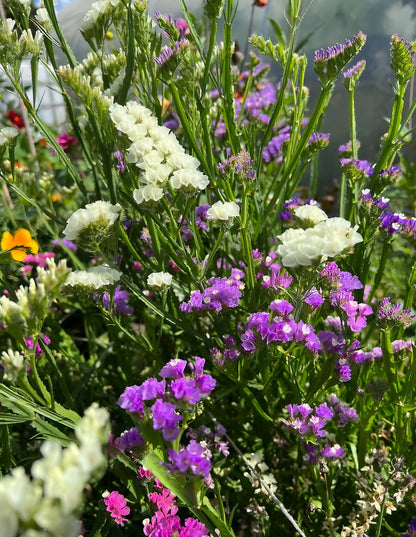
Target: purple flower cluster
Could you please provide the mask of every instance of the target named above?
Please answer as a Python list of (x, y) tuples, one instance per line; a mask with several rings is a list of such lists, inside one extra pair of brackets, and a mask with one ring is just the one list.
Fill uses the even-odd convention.
[(361, 160), (353, 158), (340, 158), (341, 167), (345, 174), (349, 177), (355, 178), (359, 177), (363, 175), (367, 176), (371, 176), (374, 170), (374, 169), (371, 163), (365, 160)]
[(412, 315), (410, 308), (403, 309), (403, 305), (399, 303), (391, 304), (390, 297), (386, 297), (381, 300), (378, 313), (378, 319), (380, 323), (384, 326), (392, 327), (396, 326), (405, 328), (409, 326), (412, 322), (416, 315)]
[(209, 222), (207, 212), (211, 205), (207, 204), (203, 204), (195, 208), (196, 220), (196, 225), (201, 229), (208, 232), (209, 231), (208, 222)]
[(247, 179), (251, 181), (255, 179), (256, 172), (253, 168), (253, 162), (250, 155), (246, 150), (242, 150), (239, 154), (232, 156), (225, 160), (224, 164), (218, 164), (218, 168), (221, 173), (233, 172), (237, 175)]
[[(149, 378), (141, 384), (127, 387), (120, 397), (118, 403), (120, 407), (142, 418), (151, 411), (153, 422), (153, 427), (156, 431), (160, 429), (165, 440), (170, 441), (176, 440), (180, 433), (179, 423), (184, 418), (176, 412), (181, 409), (188, 409), (199, 402), (202, 397), (208, 396), (215, 387), (216, 381), (212, 376), (203, 372), (205, 360), (199, 357), (195, 357), (195, 365), (184, 360), (178, 359), (173, 359), (164, 366), (159, 374), (165, 380), (159, 381), (154, 378)], [(185, 376), (186, 365), (191, 371), (191, 376)], [(151, 407), (145, 407), (146, 401), (155, 401)]]
[(102, 302), (105, 310), (114, 314), (119, 314), (128, 315), (133, 313), (134, 311), (133, 307), (128, 304), (130, 297), (129, 293), (126, 291), (121, 289), (121, 286), (117, 286), (114, 291), (112, 299), (107, 291), (103, 294), (102, 298)]
[(340, 44), (338, 43), (325, 49), (322, 48), (316, 51), (315, 50), (314, 65), (315, 71), (321, 80), (323, 84), (333, 81), (344, 67), (359, 51), (365, 43), (367, 37), (360, 31), (357, 36), (355, 36), (351, 39), (346, 39), (345, 44)]
[(263, 288), (268, 289), (272, 291), (276, 291), (288, 288), (294, 278), (286, 272), (282, 272), (282, 266), (274, 262), (276, 256), (276, 252), (271, 252), (265, 258), (261, 257), (254, 257), (257, 253), (253, 252), (253, 256), (259, 267), (260, 271), (256, 275)]
[(290, 342), (304, 343), (309, 350), (316, 354), (321, 347), (321, 344), (312, 326), (301, 321), (297, 322), (286, 314), (282, 315), (278, 309), (279, 307), (287, 311), (291, 309), (281, 303), (287, 301), (281, 301), (280, 307), (275, 301), (269, 309), (274, 309), (278, 315), (274, 316), (266, 312), (259, 312), (251, 314), (247, 320), (240, 336), (241, 340), (241, 347), (245, 352), (250, 354), (259, 350), (264, 344), (269, 345), (275, 343), (292, 343)]
[(390, 235), (396, 232), (406, 237), (412, 238), (416, 239), (416, 217), (409, 217), (403, 214), (387, 212), (383, 212), (379, 219), (381, 225), (386, 231), (388, 235)]
[(266, 163), (268, 163), (274, 160), (276, 164), (280, 163), (283, 157), (282, 152), (283, 145), (289, 141), (290, 137), (290, 126), (287, 125), (279, 130), (278, 134), (271, 139), (268, 143), (263, 150), (263, 158)]
[(357, 412), (351, 407), (340, 401), (338, 397), (332, 394), (327, 401), (313, 408), (308, 404), (291, 404), (284, 406), (289, 414), (289, 420), (282, 420), (285, 425), (294, 430), (300, 435), (303, 441), (307, 452), (307, 460), (310, 462), (316, 462), (316, 457), (317, 453), (322, 456), (328, 458), (338, 458), (343, 455), (344, 451), (338, 444), (332, 445), (326, 442), (321, 449), (317, 451), (322, 444), (322, 440), (327, 437), (328, 433), (326, 427), (331, 423), (335, 429), (344, 428), (350, 422), (358, 422), (358, 417)]
[(210, 472), (211, 464), (209, 458), (205, 452), (205, 448), (199, 443), (192, 439), (187, 447), (182, 447), (177, 451), (170, 449), (167, 450), (168, 452), (170, 463), (163, 463), (168, 469), (169, 467), (168, 473), (172, 473), (179, 472), (185, 474), (207, 478)]
[(366, 61), (364, 60), (359, 60), (354, 66), (343, 73), (344, 79), (352, 79), (356, 82), (364, 70), (366, 65)]
[(188, 313), (201, 312), (207, 309), (211, 311), (221, 311), (227, 308), (233, 308), (237, 307), (241, 298), (244, 287), (244, 283), (240, 279), (239, 275), (236, 277), (224, 278), (214, 277), (208, 280), (209, 287), (202, 292), (198, 290), (193, 291), (188, 302), (182, 302), (180, 305), (180, 310)]

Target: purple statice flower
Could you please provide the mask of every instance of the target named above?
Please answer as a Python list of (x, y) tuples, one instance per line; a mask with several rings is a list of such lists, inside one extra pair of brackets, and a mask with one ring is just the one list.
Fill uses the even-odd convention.
[(314, 132), (310, 137), (307, 143), (307, 147), (315, 144), (322, 145), (328, 145), (329, 143), (330, 134), (328, 133), (318, 133)]
[(268, 267), (269, 271), (269, 274), (265, 274), (261, 272), (257, 273), (257, 278), (261, 280), (261, 285), (266, 289), (280, 290), (281, 289), (287, 289), (290, 285), (293, 279), (293, 277), (286, 272), (282, 273), (280, 265), (273, 263)]
[(294, 308), (295, 307), (286, 300), (282, 299), (283, 300), (276, 299), (270, 304), (269, 309), (281, 316), (286, 318), (293, 310)]
[(199, 402), (201, 398), (202, 394), (200, 390), (196, 386), (194, 379), (182, 377), (174, 380), (170, 383), (169, 390), (173, 397), (177, 399), (191, 404), (195, 404)]
[(409, 327), (415, 317), (415, 316), (411, 314), (410, 308), (403, 309), (403, 305), (399, 303), (393, 304), (390, 303), (390, 296), (382, 299), (379, 307), (378, 316), (379, 322), (384, 326), (399, 326), (404, 328)]
[(398, 232), (402, 235), (411, 238), (416, 238), (416, 217), (409, 217), (403, 214), (398, 213), (384, 212), (380, 217), (381, 226), (385, 228), (386, 232), (390, 235), (394, 233), (394, 232)]
[(289, 141), (290, 137), (290, 126), (286, 126), (281, 129), (278, 135), (273, 137), (268, 143), (263, 150), (263, 158), (266, 163), (270, 163), (273, 159), (278, 164), (282, 159), (282, 151), (283, 145)]
[[(353, 142), (349, 141), (345, 144), (343, 144), (338, 147), (338, 151), (340, 159), (341, 158), (347, 158), (352, 156), (352, 143)], [(356, 140), (356, 146), (358, 150), (361, 146), (360, 140)]]
[(356, 82), (364, 70), (366, 65), (366, 61), (364, 60), (359, 60), (354, 66), (343, 73), (344, 79), (354, 79)]
[(343, 358), (338, 360), (335, 369), (338, 370), (339, 376), (339, 381), (342, 382), (347, 382), (351, 380), (351, 368), (349, 364), (347, 363), (346, 359)]
[(304, 301), (307, 304), (314, 310), (321, 306), (325, 301), (321, 294), (315, 288), (312, 289), (306, 293)]
[(138, 446), (144, 446), (145, 442), (137, 429), (134, 427), (130, 429), (123, 432), (119, 437), (114, 440), (114, 444), (120, 451), (124, 451), (131, 448)]
[(160, 69), (174, 54), (175, 54), (179, 51), (180, 45), (180, 44), (177, 40), (173, 46), (173, 48), (169, 46), (165, 46), (161, 51), (161, 53), (158, 57), (154, 57), (154, 60)]
[(113, 306), (114, 310), (114, 314), (119, 314), (128, 315), (133, 313), (134, 309), (128, 303), (130, 298), (130, 294), (126, 291), (121, 289), (121, 286), (117, 286), (114, 292), (112, 303), (108, 291), (104, 292), (102, 298), (103, 305), (106, 311), (111, 312)]
[(292, 341), (296, 331), (297, 325), (295, 321), (291, 320), (282, 320), (274, 319), (271, 324), (267, 328), (267, 330), (261, 331), (261, 328), (259, 331), (263, 340), (264, 338), (269, 346), (273, 342), (281, 342), (283, 343)]
[(163, 367), (159, 374), (162, 378), (179, 379), (184, 377), (184, 371), (187, 364), (187, 361), (180, 359), (172, 359)]
[(343, 429), (350, 421), (357, 422), (358, 420), (358, 415), (356, 411), (353, 407), (350, 407), (344, 403), (338, 402), (334, 408), (337, 416), (338, 421), (336, 426)]
[(116, 166), (116, 169), (121, 173), (125, 172), (126, 166), (123, 155), (120, 151), (117, 151), (112, 154), (114, 155), (118, 162)]
[(397, 353), (403, 350), (412, 350), (413, 345), (411, 341), (400, 340), (396, 340), (391, 342), (393, 353)]
[(121, 408), (126, 410), (132, 413), (138, 413), (140, 417), (144, 417), (144, 409), (142, 396), (139, 385), (134, 385), (126, 388), (124, 392), (121, 394), (117, 403)]
[(76, 251), (78, 247), (72, 242), (67, 239), (54, 239), (52, 242), (53, 245), (59, 247), (63, 245), (68, 248), (74, 251)]
[(338, 458), (340, 458), (345, 452), (343, 448), (337, 444), (331, 446), (327, 443), (321, 451), (320, 450), (320, 454), (324, 457), (333, 459)]
[(379, 175), (383, 182), (390, 184), (394, 184), (398, 182), (401, 178), (402, 174), (402, 170), (397, 166), (392, 166), (392, 167), (382, 170)]
[(181, 447), (178, 452), (172, 449), (167, 450), (171, 463), (163, 463), (168, 469), (169, 467), (168, 473), (176, 473), (176, 472), (188, 475), (208, 477), (210, 472), (211, 464), (205, 453), (205, 447), (192, 439), (187, 447)]
[(340, 160), (341, 166), (344, 172), (354, 176), (357, 175), (364, 174), (368, 176), (371, 176), (374, 170), (374, 169), (370, 162), (363, 160), (356, 159), (352, 158), (341, 158)]
[(207, 309), (218, 312), (226, 308), (236, 308), (242, 296), (241, 292), (245, 285), (238, 279), (234, 278), (212, 278), (207, 281), (209, 287), (202, 292), (197, 290), (192, 293), (189, 301), (180, 303), (180, 310), (189, 313), (200, 312)]
[(340, 44), (338, 43), (325, 49), (323, 48), (315, 51), (314, 62), (315, 71), (324, 85), (334, 80), (345, 66), (359, 51), (364, 45), (366, 41), (366, 36), (360, 31), (357, 36), (355, 36), (351, 39), (346, 39), (344, 44)]
[(153, 427), (155, 430), (162, 429), (162, 435), (166, 441), (173, 441), (177, 439), (180, 433), (180, 428), (176, 425), (184, 418), (175, 412), (176, 408), (176, 405), (171, 403), (162, 401), (161, 399), (157, 399), (151, 408), (153, 416)]
[(253, 162), (250, 155), (246, 150), (243, 150), (235, 156), (231, 156), (225, 160), (224, 164), (219, 164), (218, 168), (221, 173), (233, 172), (244, 179), (251, 181), (255, 179), (255, 171), (253, 168)]
[(117, 525), (124, 526), (124, 522), (129, 520), (123, 516), (130, 514), (130, 507), (127, 506), (127, 501), (122, 494), (116, 491), (112, 491), (111, 493), (106, 493), (104, 496), (104, 502), (106, 506), (106, 509), (114, 520)]

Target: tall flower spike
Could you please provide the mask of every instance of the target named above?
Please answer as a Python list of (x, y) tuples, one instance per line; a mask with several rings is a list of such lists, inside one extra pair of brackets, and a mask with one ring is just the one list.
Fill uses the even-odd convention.
[(414, 49), (415, 45), (414, 43), (411, 44), (401, 38), (395, 33), (391, 38), (391, 47), (390, 51), (391, 59), (391, 67), (396, 77), (397, 81), (401, 84), (406, 84), (410, 79), (415, 71), (416, 53)]
[(322, 49), (315, 51), (315, 56), (314, 65), (315, 71), (324, 86), (332, 83), (347, 64), (361, 49), (364, 45), (366, 41), (366, 35), (360, 31), (357, 36), (354, 36), (351, 40), (347, 39), (344, 44), (336, 44), (326, 49)]

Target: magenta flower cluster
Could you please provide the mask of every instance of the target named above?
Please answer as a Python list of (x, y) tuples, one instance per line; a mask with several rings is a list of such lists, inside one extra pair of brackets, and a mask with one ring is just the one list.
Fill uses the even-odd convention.
[(130, 514), (130, 509), (127, 505), (126, 500), (123, 495), (116, 491), (114, 491), (104, 496), (104, 502), (106, 506), (106, 510), (110, 513), (112, 518), (114, 518), (116, 524), (123, 526), (125, 522), (129, 520), (124, 516)]
[[(180, 433), (179, 423), (184, 419), (178, 412), (179, 409), (187, 409), (191, 406), (196, 404), (204, 397), (208, 396), (215, 387), (216, 381), (212, 376), (203, 372), (205, 360), (199, 357), (195, 357), (195, 365), (180, 359), (173, 359), (164, 366), (159, 374), (164, 379), (159, 381), (155, 378), (149, 378), (141, 384), (127, 387), (120, 397), (118, 403), (120, 407), (142, 418), (151, 414), (153, 422), (153, 428), (161, 431), (165, 440), (170, 441), (176, 440)], [(185, 372), (186, 366), (192, 373), (186, 377)], [(150, 408), (149, 404), (154, 401)]]
[(174, 535), (178, 537), (209, 537), (209, 533), (204, 524), (193, 518), (186, 518), (183, 526), (181, 520), (178, 514), (178, 508), (175, 501), (176, 496), (162, 485), (158, 480), (155, 480), (155, 487), (159, 488), (162, 492), (153, 492), (148, 494), (148, 498), (154, 503), (157, 509), (150, 522), (145, 521), (143, 532), (146, 537), (169, 537)]

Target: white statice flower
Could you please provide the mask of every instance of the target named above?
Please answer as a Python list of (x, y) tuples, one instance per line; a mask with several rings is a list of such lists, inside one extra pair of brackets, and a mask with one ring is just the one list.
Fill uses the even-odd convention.
[(48, 13), (47, 9), (43, 7), (36, 9), (36, 13), (35, 16), (36, 20), (45, 30), (50, 31), (53, 29), (53, 26)]
[(18, 136), (19, 132), (17, 128), (13, 127), (5, 127), (0, 130), (0, 146), (12, 143), (14, 139)]
[(80, 241), (87, 249), (94, 245), (101, 239), (107, 237), (112, 233), (113, 227), (120, 214), (122, 208), (118, 203), (114, 205), (109, 202), (100, 200), (95, 202), (88, 204), (83, 208), (79, 209), (72, 214), (67, 221), (67, 224), (63, 232), (66, 239), (76, 242)]
[(147, 285), (151, 288), (162, 290), (168, 289), (172, 283), (172, 275), (169, 273), (161, 271), (161, 272), (152, 273), (148, 276), (147, 281)]
[(41, 44), (43, 40), (43, 34), (37, 30), (34, 36), (30, 28), (27, 30), (23, 30), (19, 39), (19, 43), (24, 49), (26, 51), (35, 56), (39, 55), (41, 51)]
[(350, 222), (340, 217), (334, 217), (319, 223), (314, 229), (318, 232), (323, 232), (325, 240), (325, 247), (323, 250), (323, 254), (329, 257), (333, 257), (345, 250), (350, 250), (354, 245), (363, 241), (363, 237), (358, 232), (358, 224), (352, 228)]
[(22, 311), (20, 305), (10, 299), (4, 295), (0, 297), (0, 322), (6, 326), (6, 328), (10, 328), (14, 325), (18, 326), (24, 324), (24, 319)]
[(207, 211), (207, 215), (209, 220), (211, 220), (214, 224), (228, 226), (232, 225), (233, 220), (238, 216), (240, 212), (240, 208), (238, 204), (234, 202), (224, 202), (218, 201), (211, 206)]
[(196, 158), (189, 155), (183, 151), (175, 151), (166, 156), (166, 160), (169, 165), (175, 170), (179, 170), (184, 168), (189, 169), (187, 168), (192, 168), (197, 169), (200, 164)]
[(153, 149), (152, 150), (143, 154), (141, 159), (135, 164), (140, 168), (144, 170), (163, 164), (164, 156), (159, 150)]
[(163, 189), (159, 187), (152, 184), (148, 184), (144, 186), (134, 190), (133, 193), (133, 197), (137, 204), (147, 206), (152, 206), (159, 202), (162, 198), (164, 194)]
[(12, 350), (11, 348), (6, 351), (2, 351), (0, 363), (3, 368), (3, 378), (13, 383), (18, 379), (20, 373), (25, 367), (24, 358), (23, 354), (17, 351)]
[(67, 278), (65, 284), (65, 288), (69, 287), (88, 290), (96, 290), (114, 285), (118, 281), (120, 280), (122, 273), (105, 265), (92, 266), (86, 271), (80, 270), (76, 270), (70, 273)]
[(141, 180), (145, 183), (150, 184), (161, 187), (167, 183), (170, 174), (173, 169), (167, 164), (161, 164), (153, 166), (145, 166), (143, 169), (144, 173)]
[(312, 204), (305, 205), (299, 206), (293, 210), (296, 217), (303, 221), (307, 226), (314, 226), (320, 222), (324, 220), (328, 219), (327, 214), (321, 209), (317, 206)]
[(192, 195), (204, 189), (208, 186), (209, 182), (208, 177), (198, 170), (190, 169), (182, 169), (174, 172), (172, 176), (169, 181), (173, 189), (180, 192), (185, 194)]
[(358, 226), (352, 228), (350, 222), (342, 218), (336, 218), (324, 219), (314, 227), (303, 229), (289, 229), (277, 237), (282, 244), (278, 245), (277, 252), (282, 259), (282, 263), (284, 267), (309, 266), (316, 262), (324, 261), (328, 257), (334, 257), (345, 251), (349, 250), (357, 243), (363, 240), (362, 236), (357, 232)]

